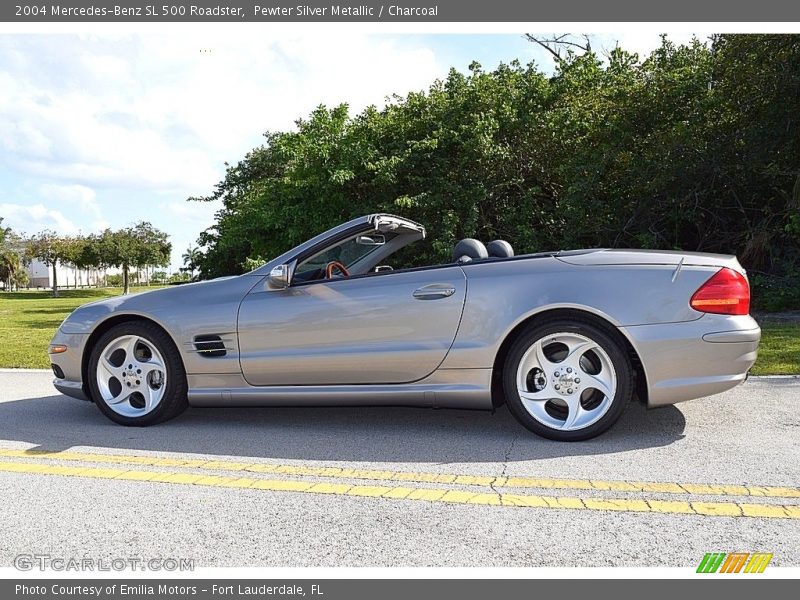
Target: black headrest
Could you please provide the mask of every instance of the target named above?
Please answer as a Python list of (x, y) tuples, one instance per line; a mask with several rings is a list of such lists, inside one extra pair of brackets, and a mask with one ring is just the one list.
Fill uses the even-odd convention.
[(500, 258), (514, 257), (514, 251), (510, 243), (504, 240), (494, 240), (487, 245), (488, 256)]
[(466, 238), (458, 242), (455, 247), (453, 253), (453, 262), (467, 262), (473, 260), (479, 260), (488, 258), (489, 254), (483, 243), (478, 240), (470, 238)]

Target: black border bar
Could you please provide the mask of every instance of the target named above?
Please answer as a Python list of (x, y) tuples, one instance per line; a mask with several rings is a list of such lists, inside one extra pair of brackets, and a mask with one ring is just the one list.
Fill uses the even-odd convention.
[[(418, 600), (450, 598), (461, 600), (485, 600), (489, 598), (504, 598), (510, 600), (538, 598), (597, 598), (609, 593), (626, 598), (645, 598), (653, 600), (697, 597), (698, 592), (728, 599), (762, 597), (766, 594), (777, 598), (797, 585), (793, 580), (744, 577), (728, 577), (712, 574), (685, 579), (650, 580), (644, 579), (613, 580), (569, 579), (496, 579), (482, 580), (460, 579), (302, 579), (294, 580), (158, 579), (31, 579), (3, 580), (0, 584), (0, 594), (3, 598), (49, 600), (176, 600), (185, 598), (199, 600), (376, 600)], [(26, 586), (22, 592), (18, 586)]]
[(3, 0), (0, 4), (0, 21), (9, 22), (299, 22), (628, 22), (800, 22), (800, 2), (792, 0), (672, 0), (668, 2), (641, 0), (570, 0), (566, 2), (554, 2), (550, 0), (425, 0), (356, 0), (341, 2), (334, 0), (148, 0)]

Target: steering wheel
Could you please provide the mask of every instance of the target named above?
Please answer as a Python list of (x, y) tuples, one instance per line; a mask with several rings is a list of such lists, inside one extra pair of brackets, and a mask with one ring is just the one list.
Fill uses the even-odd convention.
[(334, 260), (327, 263), (325, 270), (327, 280), (328, 279), (332, 279), (334, 272), (337, 268), (342, 274), (343, 276), (347, 277), (351, 276), (345, 265), (338, 261)]

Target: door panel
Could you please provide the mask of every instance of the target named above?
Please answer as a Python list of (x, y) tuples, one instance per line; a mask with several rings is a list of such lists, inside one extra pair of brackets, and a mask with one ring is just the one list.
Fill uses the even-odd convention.
[(350, 279), (344, 278), (275, 290), (258, 287), (246, 296), (240, 307), (238, 329), (241, 365), (245, 379), (252, 385), (299, 385), (401, 383), (419, 380), (433, 372), (444, 359), (455, 338), (463, 309), (466, 290), (466, 279), (461, 267), (454, 266), (419, 271), (388, 273)]

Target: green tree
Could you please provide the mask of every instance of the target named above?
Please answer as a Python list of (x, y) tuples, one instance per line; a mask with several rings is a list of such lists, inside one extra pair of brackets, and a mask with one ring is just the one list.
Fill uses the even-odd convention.
[(190, 278), (194, 279), (195, 273), (198, 265), (202, 258), (202, 254), (198, 246), (190, 245), (182, 255), (182, 257), (184, 268), (189, 274)]
[(148, 222), (139, 222), (132, 227), (132, 234), (138, 249), (135, 265), (138, 270), (157, 266), (162, 267), (169, 265), (172, 248), (168, 234), (154, 227)]
[[(240, 273), (251, 264), (250, 257), (272, 257), (346, 219), (376, 211), (398, 213), (426, 224), (430, 235), (403, 255), (401, 266), (447, 261), (458, 238), (508, 239), (519, 253), (574, 247), (672, 248), (737, 254), (753, 277), (756, 303), (773, 289), (800, 289), (800, 168), (800, 35), (723, 35), (678, 46), (669, 40), (644, 58), (617, 47), (601, 58), (579, 39), (580, 52), (560, 52), (554, 73), (513, 62), (488, 72), (474, 63), (466, 74), (454, 70), (426, 90), (395, 98), (380, 110), (372, 106), (353, 116), (346, 106), (317, 108), (292, 131), (266, 133), (265, 143), (231, 166), (209, 196), (196, 199), (221, 201), (214, 226), (199, 235), (201, 277)], [(788, 303), (800, 309), (800, 296), (784, 293)]]
[(169, 263), (171, 248), (167, 234), (157, 229), (147, 222), (139, 222), (133, 226), (115, 231), (107, 229), (92, 242), (93, 250), (96, 254), (98, 263), (105, 266), (116, 267), (122, 269), (122, 276), (123, 294), (128, 294), (130, 287), (130, 268), (140, 268), (148, 266), (164, 266)]
[(4, 245), (0, 249), (0, 278), (4, 283), (4, 287), (6, 291), (12, 291), (29, 284), (29, 277), (25, 267), (23, 256), (17, 251)]
[(188, 283), (190, 280), (188, 273), (184, 272), (174, 272), (168, 277), (167, 281), (169, 284)]
[(58, 235), (54, 232), (49, 230), (44, 230), (32, 236), (28, 242), (27, 247), (28, 257), (37, 259), (52, 269), (52, 289), (54, 298), (59, 296), (58, 285), (58, 266), (63, 263), (69, 260), (72, 242), (72, 237)]
[(26, 258), (26, 244), (24, 239), (20, 236), (16, 234), (9, 228), (2, 228), (2, 218), (0, 218), (0, 278), (4, 283), (4, 290), (10, 291), (18, 288), (27, 285), (29, 281), (29, 277), (25, 268)]

